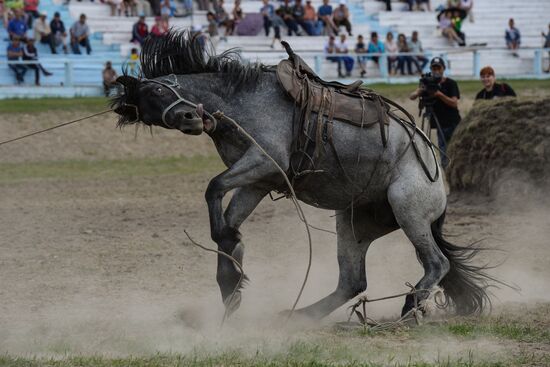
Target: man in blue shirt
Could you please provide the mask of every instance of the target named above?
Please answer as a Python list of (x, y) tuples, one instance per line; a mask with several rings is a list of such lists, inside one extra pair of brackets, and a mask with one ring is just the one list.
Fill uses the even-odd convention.
[(323, 0), (323, 5), (320, 6), (318, 10), (318, 15), (319, 19), (321, 19), (323, 23), (325, 28), (329, 30), (328, 31), (329, 35), (333, 35), (338, 33), (338, 29), (334, 23), (332, 19), (333, 9), (331, 5), (329, 5), (329, 0)]
[(272, 19), (274, 15), (275, 10), (273, 5), (269, 3), (269, 0), (263, 0), (263, 5), (260, 9), (260, 13), (262, 14), (263, 18), (263, 23), (266, 37), (269, 36), (269, 32), (271, 27)]
[(8, 32), (11, 40), (17, 38), (25, 43), (26, 37), (26, 33), (28, 29), (25, 19), (23, 11), (20, 9), (15, 9), (15, 17), (9, 22), (8, 27)]
[[(376, 31), (371, 33), (371, 38), (369, 44), (368, 43), (367, 53), (383, 53), (385, 52), (384, 43), (378, 39), (378, 35)], [(381, 56), (372, 56), (368, 58), (372, 60), (377, 64), (378, 66), (379, 64), (379, 57)]]
[[(7, 57), (8, 61), (12, 62), (21, 60), (23, 56), (23, 48), (19, 39), (15, 37), (7, 47)], [(14, 71), (16, 78), (17, 84), (22, 84), (24, 81), (24, 76), (27, 70), (26, 66), (22, 64), (14, 63), (7, 64), (10, 69)]]
[(507, 44), (508, 49), (512, 50), (515, 57), (519, 57), (518, 53), (515, 51), (520, 48), (519, 47), (521, 42), (521, 36), (519, 30), (515, 27), (513, 18), (509, 19), (509, 28), (506, 29), (505, 34), (506, 46)]

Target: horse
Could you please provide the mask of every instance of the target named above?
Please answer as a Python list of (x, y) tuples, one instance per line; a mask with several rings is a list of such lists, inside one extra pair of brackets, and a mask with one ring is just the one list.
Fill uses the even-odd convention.
[[(210, 180), (205, 192), (212, 239), (223, 253), (230, 255), (242, 265), (244, 246), (239, 228), (262, 200), (273, 191), (285, 192), (285, 180), (275, 166), (261, 151), (260, 146), (287, 172), (292, 172), (292, 159), (296, 146), (296, 103), (281, 86), (274, 68), (260, 63), (243, 61), (238, 50), (233, 49), (217, 54), (202, 40), (184, 31), (171, 30), (165, 37), (147, 38), (141, 50), (141, 77), (119, 76), (120, 91), (112, 100), (112, 107), (119, 116), (117, 125), (121, 127), (136, 123), (176, 130), (189, 135), (208, 134), (227, 169)], [(430, 141), (412, 126), (402, 123), (393, 113), (382, 130), (334, 120), (331, 126), (331, 148), (317, 161), (309, 179), (297, 180), (296, 197), (304, 203), (336, 212), (337, 252), (339, 275), (336, 289), (324, 298), (294, 312), (308, 318), (321, 319), (367, 289), (365, 264), (367, 251), (372, 241), (401, 228), (413, 245), (425, 273), (415, 286), (419, 304), (429, 296), (429, 290), (439, 285), (443, 288), (457, 314), (481, 313), (490, 302), (486, 288), (492, 278), (485, 272), (486, 267), (476, 265), (473, 261), (481, 248), (451, 244), (442, 234), (447, 197), (442, 176), (436, 174), (440, 169)], [(244, 274), (225, 256), (218, 254), (216, 278), (226, 310), (233, 312), (240, 306)], [(254, 144), (236, 127), (226, 119), (213, 117), (214, 111), (221, 111), (241, 126), (259, 145)], [(403, 316), (415, 308), (415, 298), (408, 294), (402, 309)], [(226, 208), (222, 207), (222, 198), (233, 189), (233, 194)], [(313, 113), (313, 120), (320, 114)]]

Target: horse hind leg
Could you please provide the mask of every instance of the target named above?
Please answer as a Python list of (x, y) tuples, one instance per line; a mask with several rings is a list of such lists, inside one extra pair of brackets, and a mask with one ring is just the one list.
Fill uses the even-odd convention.
[(354, 213), (354, 226), (351, 225), (351, 210), (341, 211), (337, 211), (336, 216), (337, 242), (337, 254), (339, 269), (339, 275), (337, 287), (332, 293), (315, 303), (311, 305), (296, 311), (296, 313), (314, 319), (320, 319), (326, 316), (338, 308), (357, 295), (366, 290), (367, 284), (365, 264), (366, 258), (366, 253), (370, 245), (375, 239), (380, 237), (394, 229), (390, 229), (374, 225), (370, 217), (356, 209), (356, 213)]

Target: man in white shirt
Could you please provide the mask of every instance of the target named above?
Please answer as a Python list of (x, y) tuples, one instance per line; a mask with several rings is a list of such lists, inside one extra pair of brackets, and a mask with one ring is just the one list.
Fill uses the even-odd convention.
[(38, 42), (49, 45), (52, 53), (56, 53), (55, 46), (55, 40), (51, 32), (50, 26), (46, 19), (47, 17), (47, 12), (41, 12), (38, 18), (34, 22), (34, 39)]

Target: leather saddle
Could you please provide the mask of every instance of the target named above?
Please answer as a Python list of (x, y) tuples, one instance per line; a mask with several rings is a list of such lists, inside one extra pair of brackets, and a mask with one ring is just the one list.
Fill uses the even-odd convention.
[(308, 66), (304, 60), (293, 51), (287, 42), (281, 41), (289, 56), (288, 60), (283, 60), (277, 65), (276, 72), (278, 80), (283, 88), (294, 101), (306, 111), (301, 115), (308, 116), (312, 112), (324, 115), (329, 121), (336, 120), (363, 127), (367, 127), (380, 123), (382, 138), (385, 146), (386, 140), (384, 125), (389, 124), (388, 111), (389, 107), (378, 94), (371, 90), (362, 87), (363, 82), (359, 80), (351, 84), (347, 85), (334, 81), (329, 82), (322, 79)]

